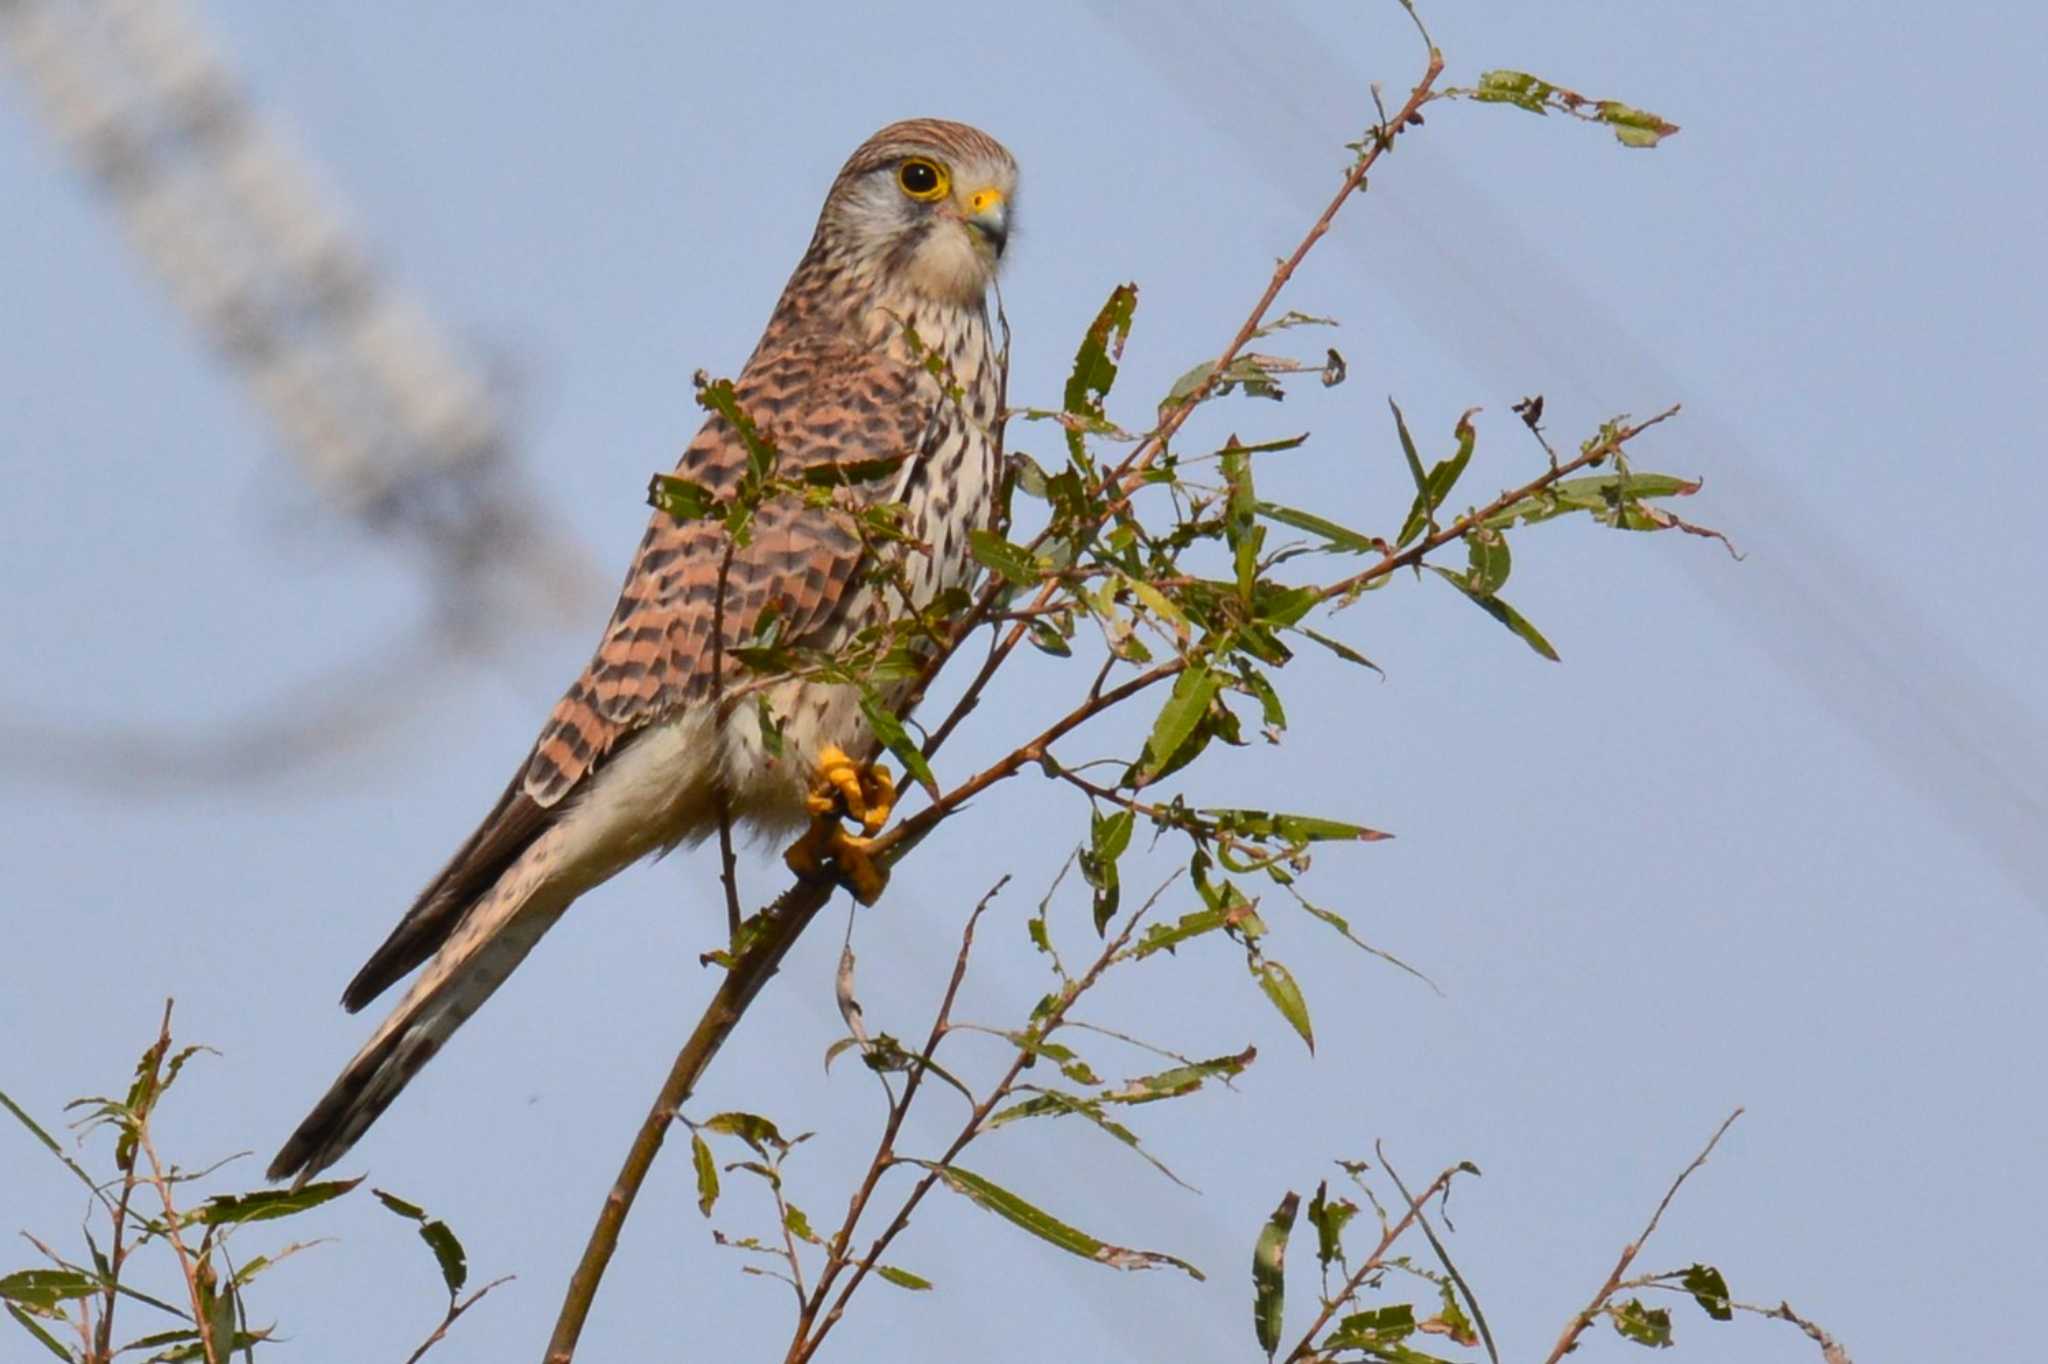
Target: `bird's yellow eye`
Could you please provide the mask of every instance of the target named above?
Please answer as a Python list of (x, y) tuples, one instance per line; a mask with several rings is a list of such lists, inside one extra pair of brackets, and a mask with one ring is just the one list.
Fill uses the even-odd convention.
[(897, 175), (899, 186), (909, 198), (926, 202), (934, 201), (944, 196), (950, 184), (945, 169), (933, 161), (919, 157), (911, 157), (902, 162)]

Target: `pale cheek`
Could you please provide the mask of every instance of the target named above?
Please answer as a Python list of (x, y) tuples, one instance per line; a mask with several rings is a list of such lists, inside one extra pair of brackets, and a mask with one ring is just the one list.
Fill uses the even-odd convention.
[(929, 234), (910, 263), (909, 273), (915, 286), (929, 295), (958, 303), (970, 302), (979, 298), (987, 286), (991, 263), (977, 250), (964, 229), (954, 230), (943, 229)]

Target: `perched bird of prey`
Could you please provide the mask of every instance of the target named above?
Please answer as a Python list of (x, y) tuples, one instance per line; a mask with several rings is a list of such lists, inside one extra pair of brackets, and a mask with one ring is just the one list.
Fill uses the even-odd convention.
[[(990, 526), (995, 505), (1001, 375), (985, 302), (1006, 242), (1017, 169), (1007, 149), (986, 134), (960, 123), (917, 119), (885, 127), (854, 152), (831, 185), (812, 238), (733, 389), (739, 412), (778, 453), (778, 474), (896, 461), (883, 476), (834, 488), (830, 499), (779, 490), (758, 505), (743, 544), (718, 518), (684, 521), (658, 511), (645, 533), (595, 657), (559, 702), (503, 796), (345, 989), (343, 1005), (356, 1012), (423, 962), (422, 974), (277, 1154), (268, 1175), (303, 1182), (341, 1157), (464, 1020), (483, 1003), (578, 897), (632, 862), (715, 832), (722, 810), (760, 830), (809, 828), (790, 853), (801, 871), (830, 862), (863, 900), (879, 891), (879, 873), (838, 819), (842, 811), (878, 831), (894, 796), (885, 773), (851, 761), (870, 742), (857, 688), (795, 676), (750, 676), (726, 653), (771, 619), (789, 646), (827, 653), (972, 581), (970, 530)], [(749, 473), (744, 433), (715, 414), (683, 452), (676, 473), (729, 500)], [(858, 504), (903, 505), (902, 537), (877, 540), (860, 532)]]

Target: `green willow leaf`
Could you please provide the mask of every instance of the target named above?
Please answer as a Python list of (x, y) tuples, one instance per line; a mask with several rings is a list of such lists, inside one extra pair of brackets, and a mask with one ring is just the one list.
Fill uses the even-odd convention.
[(779, 1151), (787, 1151), (791, 1144), (783, 1138), (775, 1124), (765, 1117), (742, 1111), (730, 1111), (717, 1114), (700, 1124), (701, 1128), (727, 1135), (736, 1136), (761, 1155), (767, 1156), (767, 1147), (772, 1145)]
[(91, 1297), (104, 1291), (103, 1285), (87, 1274), (63, 1269), (28, 1269), (0, 1277), (0, 1299), (34, 1310), (49, 1311), (61, 1302)]
[(468, 1272), (466, 1251), (451, 1228), (441, 1219), (429, 1217), (421, 1207), (380, 1189), (373, 1189), (373, 1194), (391, 1212), (417, 1224), (418, 1233), (434, 1255), (448, 1292), (452, 1298), (459, 1293), (466, 1282)]
[(18, 1324), (57, 1358), (70, 1364), (76, 1357), (21, 1308), (10, 1302), (6, 1306), (7, 1312)]
[(1227, 1080), (1241, 1074), (1257, 1057), (1256, 1047), (1248, 1046), (1241, 1053), (1192, 1062), (1149, 1075), (1128, 1079), (1117, 1089), (1106, 1091), (1099, 1097), (1104, 1101), (1133, 1105), (1178, 1097), (1197, 1092), (1209, 1078)]
[(1418, 481), (1418, 494), (1398, 538), (1398, 544), (1406, 546), (1426, 529), (1433, 529), (1436, 523), (1436, 513), (1446, 502), (1469, 462), (1476, 444), (1476, 431), (1470, 420), (1475, 408), (1461, 415), (1454, 432), (1458, 445), (1454, 453), (1434, 466), (1425, 477), (1420, 472), (1420, 462), (1399, 411), (1396, 406), (1397, 427), (1411, 471)]
[(1310, 1223), (1317, 1231), (1319, 1265), (1326, 1274), (1332, 1264), (1343, 1264), (1342, 1232), (1359, 1208), (1347, 1199), (1330, 1202), (1327, 1195), (1327, 1179), (1320, 1182), (1307, 1210)]
[(1692, 496), (1700, 490), (1702, 483), (1659, 473), (1629, 472), (1569, 478), (1513, 503), (1485, 519), (1484, 526), (1502, 530), (1517, 524), (1532, 524), (1579, 511), (1591, 515), (1602, 524), (1633, 529), (1660, 527), (1643, 517), (1639, 509), (1632, 515), (1629, 509), (1648, 499)]
[[(1092, 422), (1107, 422), (1103, 401), (1115, 382), (1122, 351), (1130, 331), (1137, 300), (1136, 284), (1126, 283), (1115, 288), (1085, 334), (1063, 394), (1062, 408), (1067, 414)], [(1085, 467), (1089, 464), (1083, 432), (1069, 427), (1065, 433), (1075, 464)]]
[(1222, 679), (1202, 663), (1190, 665), (1177, 677), (1171, 694), (1155, 721), (1146, 746), (1146, 755), (1140, 773), (1147, 781), (1161, 773), (1194, 733), (1222, 686)]
[[(717, 1166), (709, 1147), (700, 1134), (693, 1132), (691, 1136), (692, 1156), (700, 1213), (708, 1219), (720, 1193), (720, 1187)], [(858, 1039), (842, 1039), (848, 1045), (857, 1044)], [(831, 1056), (829, 1052), (825, 1063), (829, 1070)]]
[(1033, 585), (1039, 581), (1043, 565), (1040, 560), (1029, 551), (1008, 541), (996, 533), (976, 528), (970, 531), (970, 552), (975, 560), (1007, 581), (1019, 585)]
[(1363, 534), (1311, 513), (1272, 502), (1260, 501), (1256, 504), (1256, 513), (1268, 519), (1314, 535), (1326, 541), (1334, 551), (1346, 553), (1368, 553), (1385, 554), (1389, 548), (1383, 539)]
[(932, 1282), (920, 1276), (897, 1267), (878, 1263), (875, 1267), (875, 1272), (886, 1281), (896, 1286), (912, 1291), (928, 1291), (934, 1287)]
[(89, 1189), (96, 1190), (98, 1186), (92, 1176), (66, 1154), (61, 1146), (14, 1101), (4, 1091), (0, 1091), (0, 1104)]
[(1205, 1277), (1199, 1269), (1184, 1260), (1164, 1253), (1124, 1248), (1107, 1243), (1056, 1218), (984, 1177), (956, 1166), (912, 1160), (937, 1175), (948, 1188), (1046, 1242), (1080, 1257), (1115, 1268), (1131, 1270), (1173, 1266), (1202, 1281)]
[(1465, 536), (1468, 555), (1467, 584), (1472, 591), (1490, 596), (1506, 583), (1511, 570), (1511, 556), (1506, 538), (1500, 531), (1481, 527)]
[(650, 481), (647, 498), (648, 503), (676, 520), (685, 522), (706, 519), (724, 514), (725, 504), (704, 484), (677, 476), (657, 474)]
[(1429, 565), (1430, 569), (1459, 590), (1483, 610), (1519, 637), (1540, 655), (1554, 662), (1561, 661), (1558, 652), (1537, 629), (1499, 596), (1474, 592), (1461, 575), (1447, 571), (1435, 565)]
[(1285, 1288), (1284, 1272), (1286, 1251), (1298, 1210), (1299, 1195), (1289, 1190), (1263, 1226), (1255, 1244), (1252, 1260), (1252, 1272), (1254, 1293), (1253, 1316), (1256, 1338), (1270, 1360), (1278, 1349), (1283, 1328)]
[(360, 1177), (354, 1179), (312, 1183), (296, 1189), (262, 1190), (242, 1194), (220, 1195), (210, 1198), (189, 1216), (190, 1220), (209, 1225), (236, 1225), (291, 1216), (346, 1194), (363, 1181)]
[(1668, 1309), (1647, 1307), (1638, 1297), (1608, 1306), (1607, 1311), (1618, 1333), (1625, 1338), (1647, 1347), (1666, 1348), (1673, 1344), (1670, 1315)]
[(915, 780), (928, 787), (936, 785), (932, 769), (900, 718), (884, 707), (870, 689), (864, 688), (860, 702), (861, 710), (875, 736)]
[(1731, 1294), (1719, 1269), (1696, 1262), (1684, 1272), (1681, 1281), (1682, 1286), (1711, 1318), (1718, 1321), (1730, 1321), (1733, 1315)]
[(1251, 960), (1251, 970), (1262, 991), (1302, 1039), (1313, 1054), (1315, 1047), (1310, 1017), (1304, 996), (1291, 973), (1279, 962), (1256, 955)]
[(1352, 1314), (1341, 1319), (1334, 1330), (1321, 1342), (1323, 1350), (1358, 1349), (1368, 1351), (1370, 1358), (1403, 1361), (1431, 1358), (1402, 1350), (1398, 1343), (1416, 1330), (1416, 1320), (1412, 1304), (1395, 1304)]
[(1231, 910), (1219, 907), (1195, 911), (1183, 916), (1172, 925), (1154, 923), (1148, 928), (1138, 943), (1127, 951), (1132, 960), (1141, 959), (1163, 950), (1170, 951), (1187, 940), (1227, 927)]
[(1324, 647), (1345, 661), (1368, 669), (1384, 677), (1384, 671), (1364, 655), (1342, 642), (1313, 629), (1300, 628), (1299, 633)]

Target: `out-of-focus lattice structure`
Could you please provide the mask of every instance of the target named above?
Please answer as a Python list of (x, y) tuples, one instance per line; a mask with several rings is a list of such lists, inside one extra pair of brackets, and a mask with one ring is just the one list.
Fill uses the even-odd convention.
[[(180, 0), (0, 0), (0, 51), (64, 151), (104, 197), (133, 245), (216, 354), (238, 375), (323, 507), (405, 549), (428, 577), (436, 607), (436, 624), (365, 668), (378, 676), (484, 651), (521, 626), (557, 620), (594, 593), (590, 567), (519, 478), (499, 403), (481, 373), (437, 328), (427, 311), (378, 268), (288, 135), (260, 113)], [(275, 727), (243, 721), (233, 736), (125, 736), (99, 766), (198, 779), (274, 769), (362, 731), (361, 689), (337, 678), (328, 704), (302, 695), (284, 701)], [(62, 765), (74, 777), (94, 770), (72, 748)]]
[(479, 373), (446, 341), (425, 310), (376, 268), (287, 136), (259, 114), (178, 0), (0, 0), (0, 46), (64, 149), (105, 195), (134, 246), (217, 353), (239, 375), (303, 473), (329, 506), (419, 548), (453, 597), (476, 591), (479, 566), (559, 569), (577, 556), (543, 532), (547, 520), (517, 486), (497, 405)]

